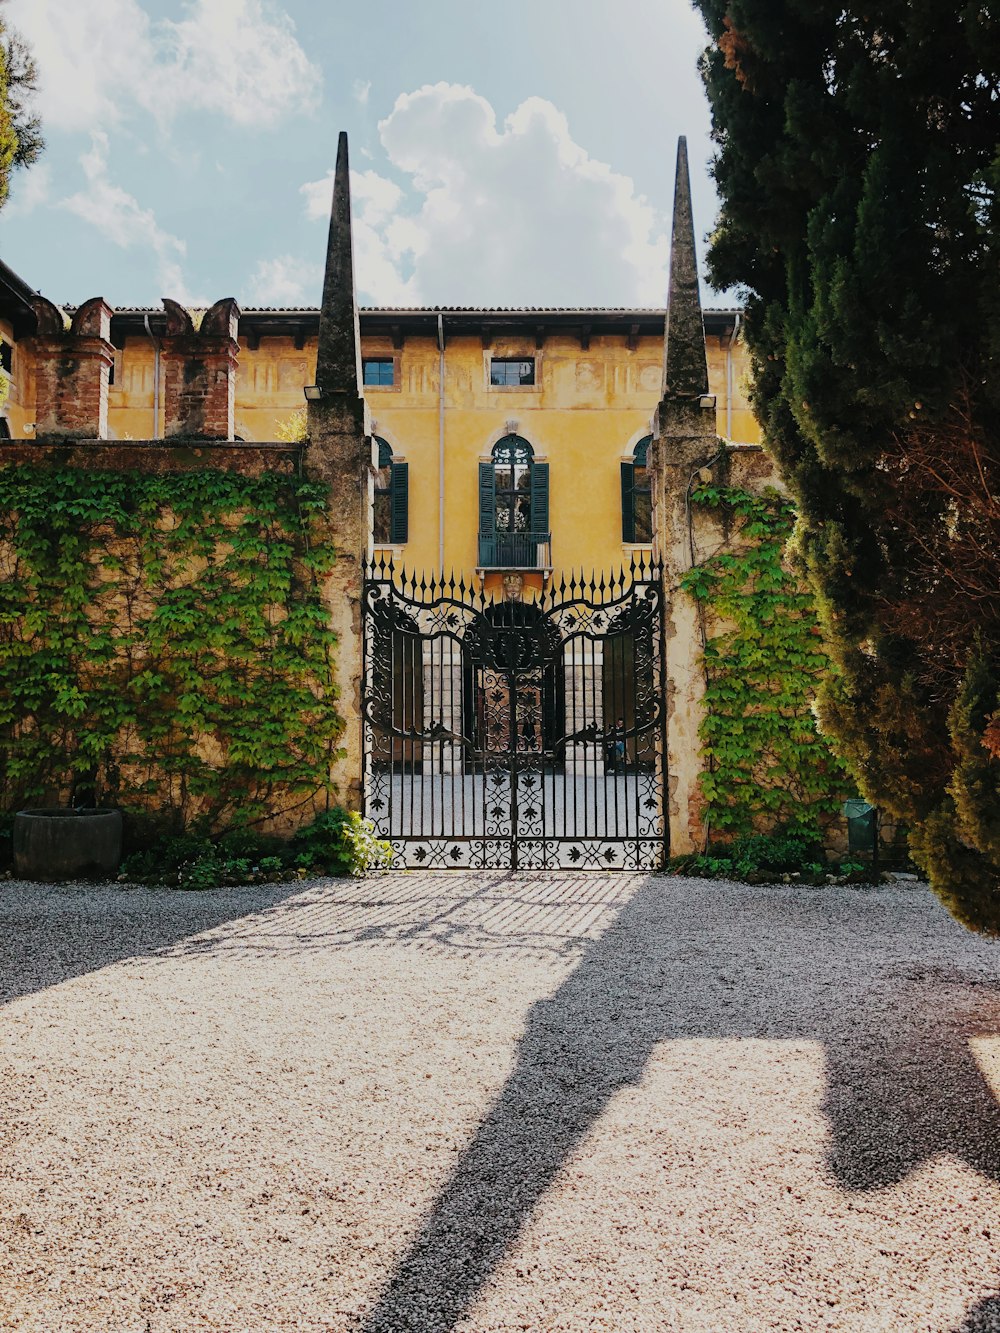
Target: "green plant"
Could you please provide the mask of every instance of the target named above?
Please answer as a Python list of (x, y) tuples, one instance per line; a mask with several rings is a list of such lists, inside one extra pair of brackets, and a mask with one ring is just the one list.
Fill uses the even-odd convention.
[(817, 885), (825, 884), (830, 874), (840, 882), (871, 883), (873, 878), (872, 867), (846, 858), (837, 864), (826, 862), (821, 845), (812, 836), (800, 829), (783, 829), (771, 835), (754, 835), (740, 838), (702, 854), (688, 854), (671, 859), (669, 868), (672, 874), (703, 878), (726, 878), (757, 883), (790, 879)]
[(252, 478), (215, 470), (155, 474), (10, 465), (0, 469), (0, 808), (64, 796), (82, 779), (102, 801), (153, 812), (175, 830), (201, 818), (214, 828), (273, 815), (328, 791), (341, 725), (336, 710), (332, 658), (335, 643), (318, 584), (335, 557), (322, 532), (326, 490), (302, 478), (270, 474)]
[(275, 428), (275, 439), (289, 443), (302, 443), (308, 439), (308, 422), (307, 409), (303, 407), (296, 410), (286, 418), (279, 422)]
[(319, 814), (313, 823), (296, 834), (292, 841), (297, 854), (299, 865), (330, 874), (363, 874), (371, 870), (389, 867), (392, 859), (392, 849), (388, 842), (377, 837), (372, 823), (356, 812), (337, 807), (329, 811)]
[(392, 857), (391, 845), (375, 836), (373, 825), (358, 814), (337, 807), (320, 815), (290, 839), (261, 835), (251, 828), (236, 827), (214, 837), (203, 824), (183, 834), (167, 834), (151, 845), (124, 858), (121, 877), (129, 882), (197, 890), (222, 886), (298, 879), (304, 874), (362, 875), (372, 870), (388, 867)]
[[(717, 510), (732, 534), (726, 550), (689, 570), (681, 584), (698, 602), (706, 629), (704, 664), (706, 677), (705, 716), (700, 728), (704, 769), (701, 779), (707, 825), (717, 834), (746, 840), (766, 829), (782, 830), (788, 853), (768, 863), (769, 869), (783, 869), (782, 860), (801, 864), (803, 845), (822, 845), (821, 829), (851, 791), (843, 767), (818, 729), (812, 705), (821, 681), (832, 669), (821, 640), (812, 597), (788, 566), (784, 553), (795, 522), (794, 504), (773, 489), (757, 495), (735, 487), (702, 484), (692, 495), (693, 504)], [(743, 855), (734, 848), (727, 856), (737, 865)]]

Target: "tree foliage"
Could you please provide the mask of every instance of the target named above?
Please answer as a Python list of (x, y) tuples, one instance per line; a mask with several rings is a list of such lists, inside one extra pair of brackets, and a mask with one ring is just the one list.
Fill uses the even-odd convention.
[(714, 41), (703, 62), (717, 145), (715, 173), (724, 206), (709, 258), (714, 283), (745, 289), (755, 409), (800, 510), (800, 546), (838, 673), (824, 686), (820, 714), (867, 797), (911, 828), (911, 850), (950, 909), (971, 928), (1000, 934), (1000, 744), (1000, 433), (998, 195), (1000, 180), (1000, 25), (986, 0), (961, 2), (944, 17), (937, 0), (884, 0), (876, 6), (848, 0), (696, 0)]
[(36, 161), (44, 146), (39, 118), (32, 110), (33, 95), (37, 88), (37, 67), (30, 49), (19, 33), (9, 27), (5, 19), (0, 14), (0, 207), (5, 203), (9, 192), (10, 174), (13, 168), (27, 166)]

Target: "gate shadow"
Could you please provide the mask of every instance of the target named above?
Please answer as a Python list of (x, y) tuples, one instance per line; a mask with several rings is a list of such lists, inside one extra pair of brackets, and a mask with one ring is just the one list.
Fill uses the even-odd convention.
[(146, 890), (88, 885), (0, 887), (0, 1005), (132, 958), (162, 954), (195, 935), (269, 911), (303, 891), (301, 883), (251, 889), (252, 903), (245, 888), (219, 889), (201, 893), (172, 890)]
[[(824, 1043), (827, 1085), (823, 1107), (832, 1131), (828, 1170), (843, 1190), (865, 1191), (893, 1185), (929, 1158), (949, 1152), (992, 1179), (1000, 1180), (1000, 1108), (969, 1047), (971, 1037), (1000, 1034), (1000, 986), (993, 975), (935, 968), (941, 930), (913, 934), (908, 955), (898, 938), (898, 921), (883, 899), (845, 924), (832, 923), (819, 894), (810, 907), (788, 895), (739, 897), (730, 916), (718, 908), (719, 929), (711, 934), (692, 903), (679, 913), (674, 886), (662, 880), (646, 882), (552, 996), (535, 1004), (528, 1017), (515, 1069), (469, 1143), (418, 1234), (369, 1314), (358, 1319), (364, 1333), (397, 1333), (405, 1329), (439, 1333), (454, 1328), (504, 1258), (562, 1167), (619, 1091), (639, 1082), (655, 1045), (663, 1041), (698, 1038), (794, 1039)], [(671, 912), (688, 935), (678, 937)]]

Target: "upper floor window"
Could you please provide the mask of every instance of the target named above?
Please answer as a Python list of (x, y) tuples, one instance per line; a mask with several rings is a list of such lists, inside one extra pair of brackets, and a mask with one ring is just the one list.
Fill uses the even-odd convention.
[(492, 358), (490, 366), (490, 386), (533, 386), (535, 382), (535, 358)]
[(363, 358), (363, 382), (364, 386), (391, 387), (395, 384), (395, 363), (392, 357), (386, 358)]
[(647, 465), (647, 452), (652, 439), (650, 434), (637, 443), (633, 452), (633, 461), (621, 463), (622, 515), (622, 541), (628, 543), (646, 544), (652, 542), (651, 497), (651, 482)]
[(484, 567), (537, 567), (539, 544), (549, 542), (549, 464), (535, 461), (531, 445), (522, 437), (510, 434), (502, 438), (493, 448), (492, 461), (480, 463), (479, 473), (479, 539), (480, 565)]
[(374, 495), (374, 542), (375, 546), (400, 544), (408, 541), (408, 463), (394, 461), (390, 445), (383, 438), (375, 437), (378, 448), (378, 469), (375, 480)]

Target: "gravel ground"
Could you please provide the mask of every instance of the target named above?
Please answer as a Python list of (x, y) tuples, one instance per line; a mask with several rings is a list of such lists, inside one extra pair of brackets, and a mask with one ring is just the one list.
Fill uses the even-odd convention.
[(178, 1330), (420, 1330), (733, 1330), (1000, 1331), (1000, 945), (965, 934), (920, 885), (855, 888), (752, 887), (650, 876), (420, 874), (183, 895), (115, 887), (0, 886), (0, 1330), (172, 1333)]

